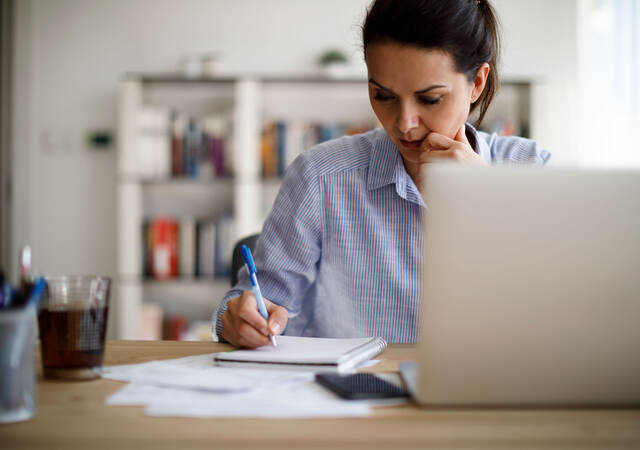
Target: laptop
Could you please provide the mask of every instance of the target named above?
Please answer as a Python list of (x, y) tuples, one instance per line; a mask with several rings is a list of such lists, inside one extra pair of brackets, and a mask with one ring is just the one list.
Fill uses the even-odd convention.
[(401, 370), (406, 384), (417, 403), (434, 407), (469, 406), (640, 406), (640, 171), (563, 168), (538, 169), (521, 167), (474, 168), (457, 165), (432, 165), (425, 174), (425, 238), (422, 278), (421, 323), (417, 364), (403, 364)]

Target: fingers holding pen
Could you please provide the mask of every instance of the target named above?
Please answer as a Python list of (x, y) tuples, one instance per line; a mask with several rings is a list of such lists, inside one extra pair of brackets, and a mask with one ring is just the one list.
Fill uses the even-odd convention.
[(256, 329), (246, 322), (240, 322), (237, 326), (236, 330), (237, 336), (234, 345), (246, 348), (255, 348), (269, 345), (270, 343), (269, 338), (265, 335), (256, 330)]
[(287, 310), (283, 307), (269, 301), (265, 300), (266, 307), (269, 314), (268, 328), (270, 333), (275, 336), (280, 334), (284, 329), (288, 321), (288, 314)]
[(257, 307), (257, 303), (253, 292), (249, 291), (245, 291), (240, 298), (240, 303), (238, 309), (238, 317), (246, 322), (265, 336), (268, 334), (267, 325), (267, 321), (259, 314)]
[(222, 337), (233, 345), (238, 347), (255, 348), (261, 346), (268, 345), (269, 341), (266, 321), (258, 312), (256, 306), (256, 300), (251, 291), (244, 291), (240, 297), (234, 298), (227, 302), (227, 309), (221, 318), (222, 322)]
[(249, 348), (254, 348), (266, 345), (270, 345), (269, 334), (276, 336), (282, 333), (288, 323), (288, 310), (264, 298), (264, 302), (269, 316), (268, 322), (261, 316), (257, 308), (257, 302), (253, 292), (247, 290), (239, 297), (227, 301), (227, 309), (221, 318), (222, 322), (222, 337), (235, 346)]

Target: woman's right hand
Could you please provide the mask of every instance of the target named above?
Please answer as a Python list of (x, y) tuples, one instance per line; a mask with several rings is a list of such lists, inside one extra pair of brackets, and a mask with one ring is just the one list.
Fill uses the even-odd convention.
[(236, 347), (254, 348), (271, 344), (267, 334), (278, 335), (284, 330), (288, 320), (288, 313), (286, 309), (266, 299), (264, 301), (269, 317), (269, 323), (259, 314), (255, 297), (252, 291), (243, 291), (241, 296), (228, 301), (226, 310), (222, 316), (222, 337)]

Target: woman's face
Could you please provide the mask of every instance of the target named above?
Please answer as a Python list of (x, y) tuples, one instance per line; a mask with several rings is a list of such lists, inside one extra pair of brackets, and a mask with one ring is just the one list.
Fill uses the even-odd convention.
[(370, 102), (376, 115), (384, 128), (401, 153), (406, 163), (417, 163), (422, 141), (431, 132), (436, 132), (453, 139), (468, 118), (471, 103), (479, 97), (486, 79), (486, 73), (479, 87), (477, 79), (469, 83), (465, 75), (456, 71), (452, 57), (441, 50), (429, 50), (393, 43), (376, 43), (368, 46), (366, 50), (366, 62), (368, 70)]

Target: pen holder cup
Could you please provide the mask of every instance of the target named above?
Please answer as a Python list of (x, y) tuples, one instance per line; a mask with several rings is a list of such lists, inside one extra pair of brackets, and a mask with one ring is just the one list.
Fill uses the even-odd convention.
[(25, 308), (5, 309), (0, 311), (0, 423), (8, 423), (22, 421), (32, 418), (35, 413), (36, 398), (34, 360), (34, 349), (36, 338), (36, 309), (33, 305)]

